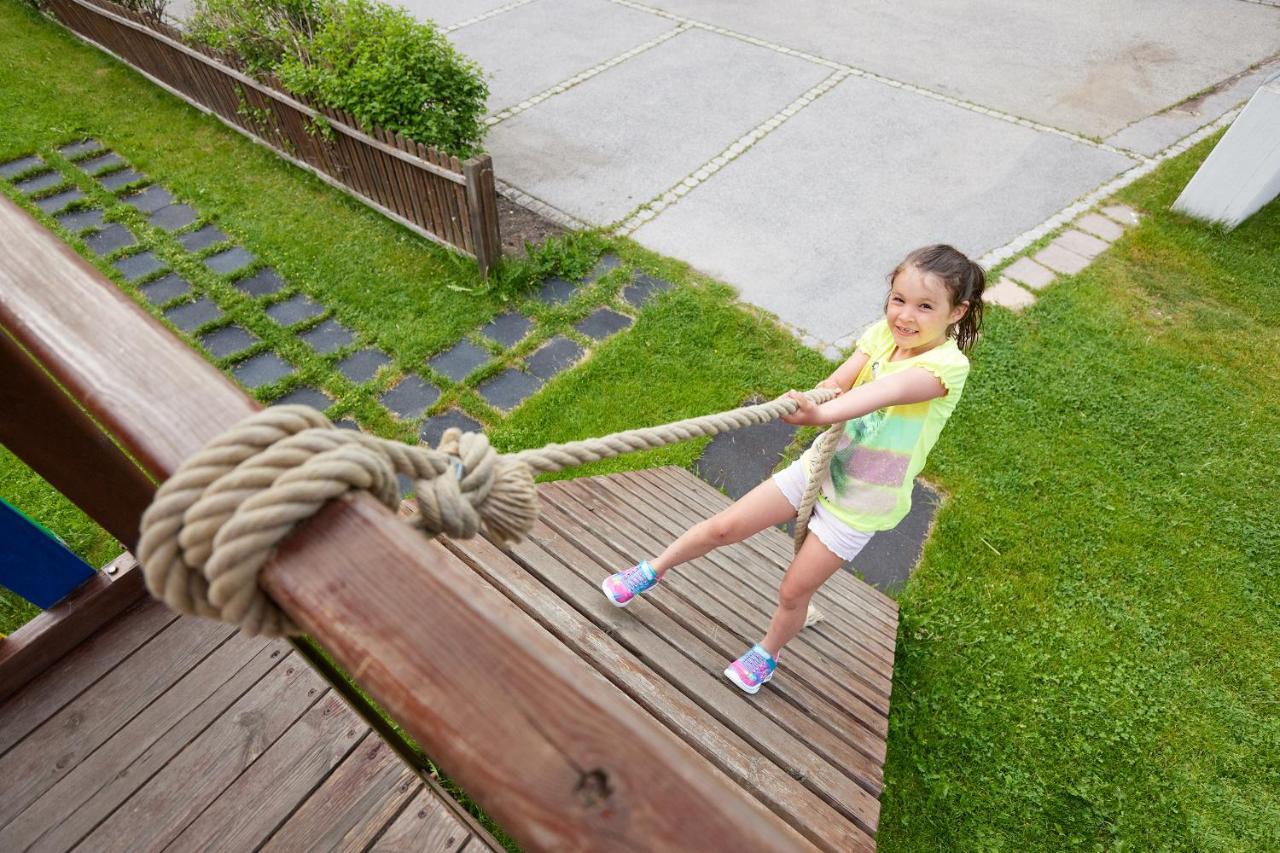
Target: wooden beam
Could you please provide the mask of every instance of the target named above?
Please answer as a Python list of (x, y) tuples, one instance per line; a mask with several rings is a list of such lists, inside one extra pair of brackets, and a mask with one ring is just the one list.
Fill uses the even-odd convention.
[[(436, 542), (425, 540), (366, 494), (332, 503), (281, 547), (261, 583), (295, 621), (311, 633), (501, 826), (530, 849), (671, 848), (799, 850), (811, 845), (668, 731)], [(257, 408), (229, 379), (178, 340), (15, 204), (0, 197), (0, 322), (155, 478), (167, 477), (186, 456)], [(94, 491), (82, 508), (96, 518), (111, 495)]]

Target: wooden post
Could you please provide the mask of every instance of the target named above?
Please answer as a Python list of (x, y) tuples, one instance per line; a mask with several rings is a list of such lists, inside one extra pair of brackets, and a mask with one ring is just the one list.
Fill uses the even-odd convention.
[(496, 199), (496, 190), (491, 156), (485, 154), (469, 159), (463, 164), (468, 208), (470, 219), (474, 249), (482, 276), (486, 276), (500, 258), (501, 248)]

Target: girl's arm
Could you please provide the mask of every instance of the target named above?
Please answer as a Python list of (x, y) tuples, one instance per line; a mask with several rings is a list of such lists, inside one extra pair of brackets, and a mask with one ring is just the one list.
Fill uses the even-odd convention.
[(819, 383), (817, 387), (833, 388), (845, 393), (852, 387), (858, 376), (869, 359), (869, 355), (863, 351), (856, 351), (826, 379)]
[(922, 367), (914, 367), (907, 370), (887, 375), (848, 391), (832, 400), (818, 405), (796, 391), (789, 392), (789, 396), (797, 402), (798, 407), (795, 412), (782, 418), (785, 422), (798, 425), (823, 425), (843, 422), (889, 406), (922, 402), (944, 396), (948, 390), (936, 375)]

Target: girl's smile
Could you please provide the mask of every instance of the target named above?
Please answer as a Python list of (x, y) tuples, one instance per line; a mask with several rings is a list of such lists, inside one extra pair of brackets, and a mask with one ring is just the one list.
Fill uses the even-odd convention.
[(946, 286), (937, 276), (923, 272), (912, 264), (899, 271), (893, 281), (885, 310), (886, 319), (898, 350), (898, 357), (909, 358), (927, 351), (945, 340), (948, 327), (963, 317), (968, 305), (951, 306)]

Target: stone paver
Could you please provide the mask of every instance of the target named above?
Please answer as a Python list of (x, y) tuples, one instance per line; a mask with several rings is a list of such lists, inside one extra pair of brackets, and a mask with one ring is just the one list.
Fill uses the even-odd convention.
[(1134, 209), (1126, 205), (1110, 205), (1102, 208), (1102, 213), (1125, 227), (1136, 225), (1140, 222), (1140, 214)]
[(1088, 259), (1059, 245), (1052, 243), (1034, 256), (1034, 260), (1043, 265), (1060, 273), (1067, 274), (1074, 274), (1084, 269), (1089, 263)]
[(230, 325), (213, 331), (201, 336), (200, 344), (216, 358), (222, 358), (242, 352), (257, 343), (260, 339), (244, 328), (234, 325)]
[(366, 348), (357, 351), (338, 362), (336, 367), (339, 372), (354, 383), (361, 384), (367, 382), (372, 379), (380, 368), (390, 362), (390, 358), (380, 351), (373, 348)]
[(151, 213), (174, 204), (174, 198), (164, 187), (154, 185), (125, 196), (120, 200), (143, 213)]
[[(707, 31), (689, 30), (494, 127), (485, 142), (495, 161), (503, 163), (503, 179), (571, 214), (595, 223), (610, 223), (679, 182), (751, 129), (830, 74), (830, 69)], [(555, 151), (556, 169), (546, 168), (547, 152)]]
[(201, 297), (193, 302), (184, 303), (171, 307), (164, 312), (167, 319), (183, 331), (190, 332), (202, 326), (220, 319), (223, 315), (221, 309), (207, 297)]
[(532, 375), (509, 368), (484, 381), (476, 389), (483, 398), (496, 408), (509, 412), (538, 390), (541, 385), (541, 381)]
[(695, 464), (694, 470), (698, 477), (724, 491), (736, 501), (771, 475), (785, 449), (794, 437), (797, 427), (776, 420), (719, 434), (710, 441)]
[(57, 171), (49, 171), (19, 181), (14, 184), (15, 189), (25, 195), (33, 195), (57, 186), (63, 183), (64, 179), (61, 173)]
[(411, 374), (381, 396), (380, 403), (405, 420), (416, 420), (440, 397), (440, 390), (416, 375)]
[(58, 223), (69, 231), (80, 232), (92, 228), (102, 228), (105, 222), (103, 209), (97, 208), (88, 208), (86, 209), (58, 214), (55, 218)]
[(430, 368), (456, 382), (460, 382), (477, 368), (489, 361), (491, 357), (487, 351), (463, 339), (447, 350), (429, 359), (427, 363)]
[(138, 281), (166, 267), (166, 263), (149, 250), (115, 260), (112, 265), (129, 281), (133, 282)]
[(332, 399), (317, 388), (305, 386), (289, 392), (272, 403), (276, 405), (305, 405), (322, 412), (328, 409), (333, 403)]
[(213, 225), (206, 225), (196, 230), (176, 237), (178, 241), (188, 252), (197, 252), (229, 239), (225, 233)]
[(303, 294), (298, 294), (283, 301), (272, 305), (266, 308), (266, 312), (273, 321), (284, 326), (293, 326), (316, 317), (325, 312), (325, 307)]
[(256, 298), (272, 294), (284, 287), (284, 282), (272, 268), (263, 268), (252, 275), (234, 282), (233, 286)]
[(674, 22), (602, 0), (540, 0), (458, 31), (450, 40), (467, 56), (477, 61), (491, 77), (488, 109), (492, 114), (516, 104), (676, 27)]
[(236, 379), (251, 390), (274, 382), (293, 374), (293, 367), (276, 353), (269, 351), (250, 358), (234, 367), (232, 372)]
[(1078, 230), (1071, 229), (1058, 236), (1053, 243), (1091, 260), (1109, 247), (1107, 242)]
[(8, 179), (41, 166), (44, 165), (44, 161), (37, 155), (29, 155), (5, 162), (0, 165), (0, 178)]
[(320, 355), (327, 355), (337, 351), (353, 343), (355, 338), (352, 332), (333, 318), (329, 318), (318, 324), (313, 328), (300, 334), (299, 337)]
[(101, 155), (80, 161), (76, 164), (81, 170), (90, 175), (96, 175), (105, 170), (111, 168), (124, 164), (125, 161), (118, 155), (112, 152), (108, 152)]
[(91, 153), (95, 153), (103, 149), (101, 143), (93, 139), (87, 139), (61, 146), (58, 150), (65, 158), (73, 160), (82, 157)]
[(589, 283), (597, 281), (609, 273), (621, 266), (621, 260), (615, 253), (610, 252), (603, 254), (593, 267), (583, 279), (584, 283)]
[(421, 440), (432, 447), (438, 446), (445, 430), (452, 428), (457, 428), (465, 432), (483, 431), (483, 425), (455, 408), (447, 411), (429, 418), (423, 423), (420, 434)]
[(581, 333), (595, 340), (601, 340), (627, 328), (633, 323), (632, 318), (608, 308), (600, 308), (587, 317), (575, 324), (574, 328)]
[(94, 253), (100, 255), (106, 255), (120, 248), (134, 245), (137, 241), (133, 234), (124, 226), (118, 223), (109, 223), (104, 227), (84, 238), (85, 245)]
[(983, 295), (983, 302), (990, 304), (999, 305), (1014, 311), (1020, 311), (1034, 303), (1037, 297), (1007, 278), (1001, 278), (998, 282), (987, 287)]
[(350, 418), (344, 418), (333, 422), (337, 428), (353, 431), (360, 431), (361, 429), (358, 423)]
[(1056, 277), (1055, 272), (1025, 256), (1019, 258), (1007, 267), (1003, 272), (1005, 276), (1038, 291), (1054, 281)]
[(227, 275), (236, 273), (254, 262), (255, 258), (250, 252), (242, 247), (237, 246), (210, 256), (204, 259), (204, 263), (207, 268), (216, 273)]
[(187, 281), (176, 274), (171, 273), (141, 285), (139, 289), (147, 300), (153, 304), (158, 305), (164, 304), (191, 292), (191, 286)]
[(175, 204), (153, 212), (149, 217), (151, 224), (166, 231), (174, 231), (190, 224), (198, 218), (198, 212), (186, 204)]
[(505, 347), (513, 346), (525, 337), (532, 325), (532, 321), (523, 315), (512, 311), (508, 311), (496, 317), (489, 323), (480, 329), (480, 334), (489, 339)]
[(36, 200), (35, 205), (46, 213), (52, 215), (62, 210), (72, 203), (85, 197), (81, 191), (74, 187), (52, 195)]
[(704, 272), (736, 285), (745, 301), (766, 309), (826, 342), (860, 332), (882, 314), (886, 276), (907, 251), (929, 242), (945, 241), (974, 257), (1039, 224), (1082, 194), (1134, 163), (1132, 159), (852, 76), (845, 79), (633, 235), (638, 242), (659, 252), (682, 258)]
[(526, 371), (534, 376), (544, 381), (549, 380), (558, 373), (576, 363), (584, 354), (582, 348), (574, 341), (563, 336), (557, 336), (548, 342), (525, 360)]
[(131, 168), (126, 168), (98, 178), (99, 183), (104, 187), (114, 191), (125, 186), (147, 180), (145, 175)]
[(1106, 241), (1111, 242), (1123, 235), (1124, 229), (1113, 220), (1095, 213), (1090, 213), (1077, 220), (1075, 225), (1082, 230), (1092, 234)]
[(557, 305), (569, 302), (576, 292), (577, 284), (559, 276), (555, 276), (545, 280), (535, 294), (534, 299), (549, 305)]
[(667, 291), (673, 286), (670, 282), (650, 275), (646, 273), (641, 273), (635, 276), (634, 280), (623, 289), (622, 298), (633, 306), (639, 308), (649, 301), (655, 294)]

